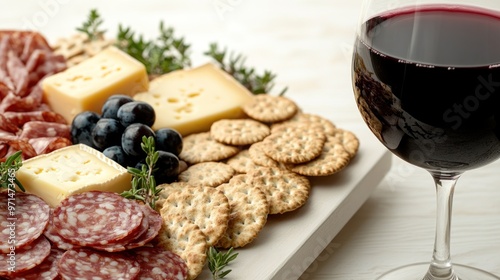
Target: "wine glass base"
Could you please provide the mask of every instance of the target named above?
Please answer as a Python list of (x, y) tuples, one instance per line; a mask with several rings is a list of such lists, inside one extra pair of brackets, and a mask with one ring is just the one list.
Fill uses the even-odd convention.
[[(429, 263), (417, 263), (397, 268), (388, 272), (376, 279), (378, 280), (427, 280), (424, 277), (429, 267)], [(463, 265), (453, 264), (454, 270), (459, 280), (500, 280), (500, 278), (492, 274), (482, 270), (475, 268)], [(444, 280), (449, 280), (447, 279), (441, 279)]]

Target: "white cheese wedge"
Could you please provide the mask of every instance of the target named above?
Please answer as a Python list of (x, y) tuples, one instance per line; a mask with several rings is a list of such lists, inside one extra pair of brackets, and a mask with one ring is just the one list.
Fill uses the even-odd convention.
[(209, 130), (212, 123), (218, 120), (226, 118), (239, 118), (244, 116), (241, 106), (250, 101), (253, 94), (231, 76), (213, 64), (206, 64), (192, 69), (175, 71), (161, 76), (151, 81), (149, 91), (136, 94), (133, 99), (146, 102), (153, 106), (157, 117), (152, 129), (166, 128), (166, 127), (175, 129), (184, 136), (190, 134)]
[(55, 207), (64, 199), (72, 194), (93, 190), (109, 191), (120, 193), (131, 188), (131, 174), (124, 168), (98, 151), (84, 144), (78, 144), (56, 150), (48, 154), (36, 156), (23, 162), (22, 167), (17, 171), (16, 175), (18, 179), (23, 185), (27, 192), (37, 195), (46, 201), (51, 207)]
[(85, 111), (93, 111), (97, 113), (101, 113), (101, 108), (108, 97), (114, 94), (123, 94), (131, 96), (136, 93), (146, 91), (149, 83), (148, 76), (144, 65), (116, 47), (109, 47), (94, 56), (80, 63), (61, 72), (46, 78), (42, 81), (42, 86), (44, 93), (44, 98), (50, 107), (56, 112), (60, 114), (70, 123), (76, 114)]

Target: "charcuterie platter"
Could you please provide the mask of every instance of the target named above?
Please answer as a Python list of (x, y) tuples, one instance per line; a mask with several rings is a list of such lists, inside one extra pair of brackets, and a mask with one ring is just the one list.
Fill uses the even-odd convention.
[[(144, 279), (152, 275), (158, 279), (218, 279), (224, 277), (235, 279), (269, 279), (277, 277), (298, 277), (308, 265), (294, 263), (302, 257), (316, 257), (360, 206), (389, 168), (390, 158), (373, 143), (363, 126), (353, 125), (347, 127), (326, 116), (328, 110), (312, 111), (285, 88), (273, 90), (277, 75), (269, 71), (260, 72), (247, 65), (243, 55), (233, 55), (213, 43), (205, 54), (210, 60), (197, 64), (188, 55), (189, 43), (160, 22), (158, 39), (145, 39), (134, 30), (120, 25), (116, 36), (106, 32), (102, 25), (105, 19), (96, 9), (90, 9), (72, 33), (48, 39), (42, 31), (12, 30), (0, 32), (0, 48), (5, 50), (1, 67), (4, 75), (0, 108), (0, 146), (6, 205), (13, 200), (16, 207), (6, 208), (1, 224), (8, 224), (9, 217), (27, 220), (16, 226), (20, 232), (29, 231), (31, 235), (11, 237), (13, 245), (1, 244), (6, 260), (13, 251), (17, 257), (11, 266), (0, 267), (0, 276), (10, 279), (47, 272), (65, 279), (100, 277), (107, 279)], [(39, 216), (35, 219), (25, 216), (23, 205), (34, 205)], [(252, 265), (264, 268), (250, 272)], [(297, 231), (291, 236), (287, 233), (291, 229)], [(7, 241), (12, 234), (5, 230)], [(269, 260), (261, 256), (269, 252)]]

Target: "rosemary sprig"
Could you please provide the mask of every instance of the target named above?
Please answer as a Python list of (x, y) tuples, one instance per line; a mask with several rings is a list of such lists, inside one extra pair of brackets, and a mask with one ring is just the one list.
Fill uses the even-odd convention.
[(125, 27), (120, 24), (117, 36), (117, 41), (116, 45), (121, 49), (144, 64), (148, 73), (154, 76), (185, 68), (191, 66), (191, 60), (189, 56), (190, 45), (185, 42), (184, 38), (180, 37), (175, 37), (173, 28), (166, 28), (162, 22), (160, 22), (159, 29), (159, 36), (153, 40), (145, 40), (142, 35), (138, 35), (129, 27)]
[(141, 166), (141, 169), (130, 167), (127, 168), (128, 172), (132, 174), (132, 186), (130, 190), (122, 192), (121, 195), (126, 198), (130, 198), (140, 200), (150, 205), (154, 209), (158, 194), (160, 190), (156, 190), (156, 182), (153, 173), (155, 170), (155, 165), (158, 159), (159, 155), (158, 151), (155, 150), (155, 142), (154, 137), (150, 136), (150, 137), (143, 136), (141, 146), (146, 153), (145, 164)]
[[(253, 93), (256, 94), (265, 94), (270, 93), (274, 86), (274, 82), (276, 75), (266, 69), (263, 74), (257, 74), (254, 68), (248, 68), (245, 64), (246, 58), (240, 54), (235, 55), (234, 53), (228, 54), (227, 49), (220, 49), (217, 43), (211, 43), (208, 50), (204, 54), (210, 57), (224, 70), (231, 75)], [(285, 94), (287, 88), (284, 88), (279, 94), (280, 96)]]
[(17, 151), (6, 159), (5, 161), (0, 163), (0, 188), (11, 188), (15, 187), (14, 184), (18, 186), (20, 190), (24, 192), (25, 190), (23, 186), (19, 180), (15, 177), (15, 173), (22, 165), (22, 151)]
[(99, 13), (98, 13), (96, 9), (91, 9), (87, 21), (84, 22), (81, 27), (78, 27), (77, 30), (84, 33), (88, 35), (89, 39), (92, 41), (100, 39), (102, 39), (106, 30), (101, 30), (100, 27), (103, 22), (103, 21)]
[(228, 251), (224, 252), (219, 251), (213, 247), (210, 247), (207, 254), (208, 260), (208, 267), (212, 274), (212, 279), (215, 280), (222, 279), (227, 275), (233, 270), (223, 270), (226, 266), (238, 256), (238, 253), (233, 252), (233, 247), (229, 248)]

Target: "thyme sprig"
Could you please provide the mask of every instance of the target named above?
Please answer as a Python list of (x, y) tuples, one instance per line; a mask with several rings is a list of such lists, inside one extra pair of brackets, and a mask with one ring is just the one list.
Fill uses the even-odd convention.
[(22, 151), (18, 151), (6, 158), (5, 162), (0, 162), (0, 188), (13, 188), (16, 184), (20, 190), (24, 192), (25, 190), (21, 182), (15, 177), (15, 173), (22, 165)]
[(238, 255), (238, 253), (233, 252), (233, 247), (229, 248), (226, 252), (219, 251), (213, 247), (210, 247), (207, 254), (208, 260), (208, 267), (212, 274), (212, 279), (215, 280), (221, 279), (228, 275), (232, 270), (224, 270), (225, 268), (231, 261), (235, 260)]
[(100, 15), (96, 9), (91, 9), (89, 15), (87, 19), (82, 25), (82, 26), (77, 28), (77, 30), (84, 33), (88, 35), (89, 39), (92, 41), (100, 39), (102, 39), (106, 31), (101, 29), (100, 28), (103, 22), (103, 21)]
[[(245, 65), (246, 57), (241, 54), (228, 53), (227, 48), (221, 49), (217, 43), (211, 43), (208, 50), (204, 54), (210, 57), (225, 71), (231, 75), (254, 94), (265, 94), (270, 93), (274, 86), (274, 81), (277, 75), (266, 69), (263, 74), (258, 74), (254, 68), (250, 68)], [(285, 94), (288, 88), (284, 88), (279, 94), (280, 96)]]
[(159, 35), (156, 39), (150, 40), (146, 40), (142, 35), (138, 35), (128, 27), (124, 27), (120, 23), (118, 32), (116, 45), (121, 49), (144, 64), (148, 73), (154, 76), (185, 68), (191, 66), (191, 60), (189, 56), (190, 45), (186, 43), (184, 37), (175, 37), (173, 28), (166, 28), (163, 22), (160, 22), (159, 29)]
[(141, 147), (146, 154), (145, 163), (141, 166), (141, 170), (135, 167), (128, 167), (127, 170), (133, 176), (132, 181), (132, 186), (130, 190), (122, 192), (121, 195), (126, 198), (136, 199), (148, 204), (154, 209), (157, 198), (160, 190), (156, 188), (156, 182), (153, 173), (155, 170), (155, 165), (159, 157), (159, 153), (155, 149), (155, 142), (154, 137), (150, 136), (150, 137), (143, 136), (142, 139)]

